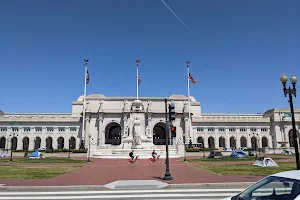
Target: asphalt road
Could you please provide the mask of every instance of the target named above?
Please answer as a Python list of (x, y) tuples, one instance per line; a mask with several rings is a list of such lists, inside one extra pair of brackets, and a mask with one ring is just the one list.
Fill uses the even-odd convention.
[(91, 191), (65, 191), (43, 192), (19, 192), (15, 191), (9, 192), (0, 192), (0, 200), (78, 200), (80, 199), (85, 200), (106, 199), (123, 200), (154, 199), (175, 199), (177, 200), (182, 199), (213, 200), (217, 200), (231, 196), (232, 196), (240, 192), (243, 189), (227, 189), (222, 188), (218, 189), (164, 189), (142, 190), (113, 190)]

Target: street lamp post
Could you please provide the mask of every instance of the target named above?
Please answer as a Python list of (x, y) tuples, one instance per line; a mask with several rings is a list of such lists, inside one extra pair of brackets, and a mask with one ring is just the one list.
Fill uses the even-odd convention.
[(290, 81), (292, 84), (293, 88), (289, 87), (290, 88), (286, 88), (286, 85), (288, 78), (283, 74), (280, 79), (283, 85), (283, 89), (285, 97), (288, 95), (289, 96), (289, 100), (292, 120), (292, 127), (294, 144), (296, 159), (297, 170), (300, 170), (300, 160), (299, 155), (298, 142), (296, 129), (294, 113), (293, 98), (293, 94), (295, 98), (296, 96), (296, 89), (297, 77), (293, 74), (291, 78), (290, 77)]
[(88, 152), (88, 158), (87, 162), (90, 163), (90, 151), (91, 139), (91, 135), (89, 135), (89, 139)]
[[(172, 121), (168, 120), (168, 113), (167, 104), (167, 100), (165, 97), (165, 109), (166, 115), (165, 113), (166, 121), (166, 128), (167, 132), (166, 137), (166, 160), (165, 165), (166, 163), (166, 168), (165, 177), (164, 175), (163, 180), (165, 180), (169, 181), (173, 180), (173, 177), (171, 175), (169, 165), (169, 150), (168, 146), (169, 144), (169, 140), (170, 130), (171, 122)], [(169, 112), (171, 112), (170, 109)]]
[(13, 158), (12, 149), (13, 139), (15, 136), (18, 137), (18, 134), (14, 133), (12, 134), (9, 135), (9, 136), (11, 144), (11, 146), (10, 151), (11, 149), (10, 156), (10, 162), (14, 161), (11, 159)]

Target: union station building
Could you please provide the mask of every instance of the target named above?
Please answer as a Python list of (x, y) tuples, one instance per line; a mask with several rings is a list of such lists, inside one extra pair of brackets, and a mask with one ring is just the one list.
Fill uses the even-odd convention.
[[(91, 157), (118, 157), (127, 156), (131, 148), (142, 155), (150, 154), (153, 149), (164, 152), (166, 139), (165, 112), (165, 97), (140, 97), (138, 101), (135, 97), (107, 97), (101, 94), (91, 94), (86, 97), (86, 106), (85, 115), (83, 115), (83, 95), (72, 103), (72, 113), (10, 113), (0, 112), (0, 149), (27, 150), (34, 150), (39, 148), (58, 149), (78, 149), (83, 139), (86, 148), (90, 147)], [(170, 157), (181, 157), (184, 153), (184, 144), (191, 140), (193, 144), (201, 147), (212, 148), (227, 147), (238, 148), (242, 147), (268, 149), (276, 149), (283, 146), (293, 149), (292, 128), (290, 112), (289, 108), (274, 108), (263, 113), (251, 114), (244, 114), (202, 113), (200, 104), (194, 97), (190, 97), (191, 122), (189, 121), (188, 98), (183, 95), (173, 95), (167, 98), (169, 103), (175, 103), (176, 119), (173, 123), (176, 128), (176, 137), (170, 139)], [(295, 109), (296, 128), (300, 130), (300, 109)], [(85, 132), (82, 131), (82, 124), (83, 116), (85, 116)]]

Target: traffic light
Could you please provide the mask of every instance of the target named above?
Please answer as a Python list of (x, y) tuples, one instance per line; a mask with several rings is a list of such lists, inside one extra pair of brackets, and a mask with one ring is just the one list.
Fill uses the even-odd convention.
[(176, 127), (172, 125), (171, 128), (171, 137), (174, 138), (176, 137)]
[(175, 110), (175, 105), (173, 104), (169, 104), (169, 121), (171, 121), (175, 120), (175, 113), (176, 115)]

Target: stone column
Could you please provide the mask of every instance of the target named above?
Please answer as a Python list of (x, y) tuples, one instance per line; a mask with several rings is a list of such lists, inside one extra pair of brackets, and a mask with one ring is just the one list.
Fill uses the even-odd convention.
[(231, 147), (230, 142), (231, 135), (230, 137), (229, 133), (229, 129), (227, 126), (225, 129), (225, 147)]
[(241, 137), (239, 131), (238, 127), (237, 129), (236, 127), (236, 138), (235, 136), (236, 140), (236, 147), (237, 149), (241, 147)]
[[(23, 150), (23, 141), (22, 141), (24, 137), (20, 134), (18, 132), (18, 136), (14, 136), (17, 138), (17, 150)], [(29, 141), (29, 143), (31, 142), (33, 141)]]
[(85, 130), (85, 148), (88, 148), (89, 141), (90, 127), (90, 119), (88, 118), (84, 120), (86, 120), (85, 127), (86, 125)]
[(100, 147), (103, 143), (104, 145), (103, 141), (104, 142), (102, 139), (102, 135), (103, 123), (103, 119), (101, 118), (96, 119), (98, 120), (98, 128), (97, 143), (97, 147)]
[[(250, 128), (245, 129), (248, 131), (246, 131), (247, 137), (246, 135), (247, 141), (247, 148), (252, 148), (252, 143), (251, 142), (252, 134), (251, 136), (250, 132)], [(250, 133), (250, 136), (249, 135)]]
[[(44, 127), (42, 129), (42, 135), (40, 136), (41, 140), (40, 147), (43, 147), (41, 148), (46, 147), (46, 143), (47, 133), (46, 135), (47, 131), (47, 129), (48, 128)], [(33, 148), (35, 145), (34, 143)]]
[(204, 147), (207, 148), (208, 148), (209, 145), (208, 140), (209, 136), (207, 132), (207, 127), (205, 127), (204, 130), (204, 134), (203, 138), (204, 142)]

